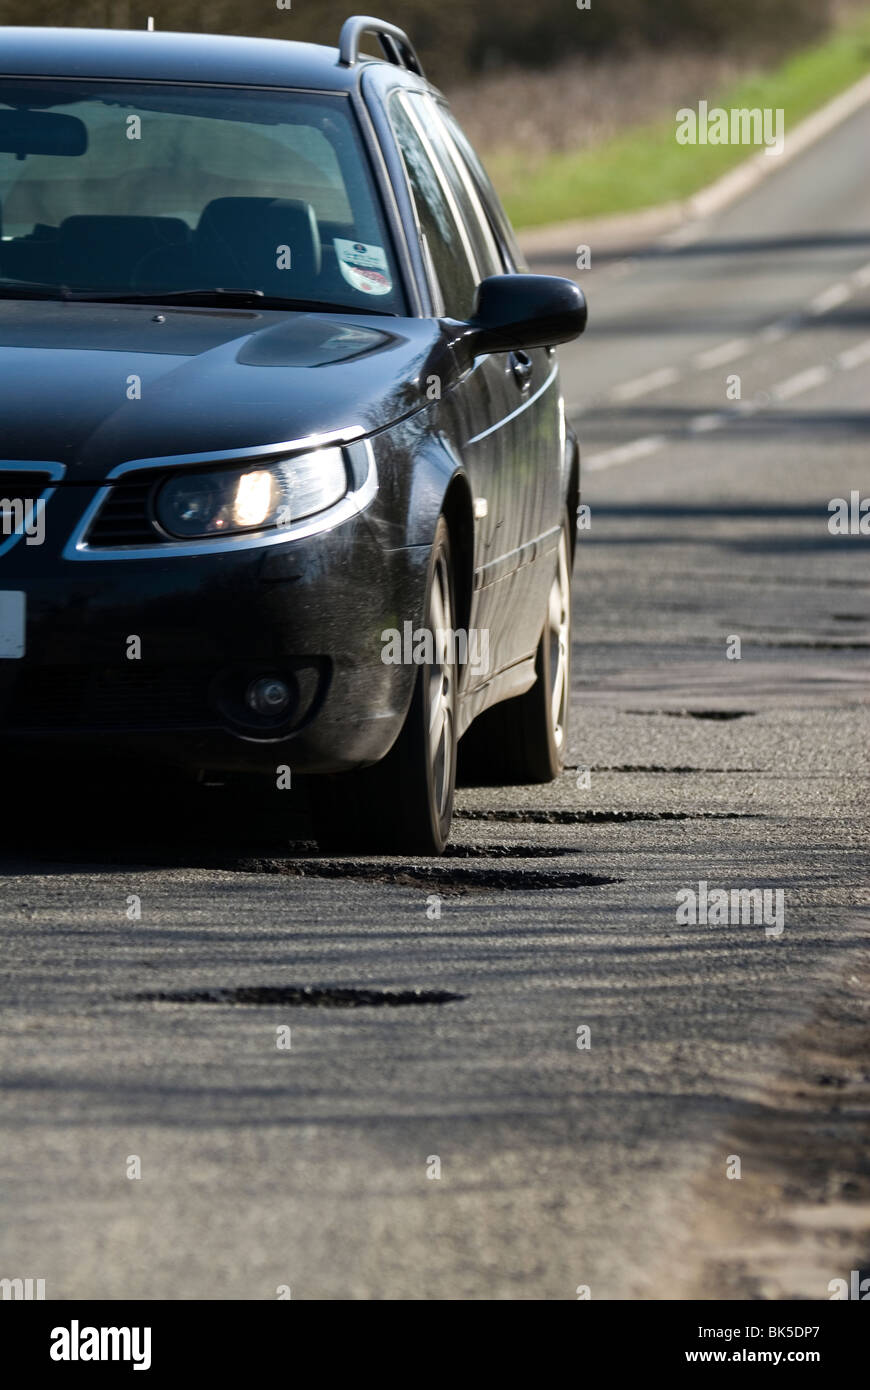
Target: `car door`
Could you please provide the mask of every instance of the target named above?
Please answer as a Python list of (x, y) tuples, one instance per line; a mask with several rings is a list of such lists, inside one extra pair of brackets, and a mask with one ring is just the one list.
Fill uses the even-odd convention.
[[(507, 506), (511, 550), (518, 562), (510, 587), (511, 630), (520, 656), (527, 654), (537, 643), (555, 568), (565, 497), (563, 462), (565, 443), (565, 419), (554, 349), (542, 348), (523, 353), (508, 353), (503, 360), (508, 394), (508, 413), (503, 429), (505, 435)], [(477, 156), (445, 102), (432, 103), (446, 134), (446, 143), (467, 194), (463, 204), (467, 219), (479, 229), (479, 245), (488, 245), (487, 257), (497, 256), (496, 267), (486, 273), (512, 273), (528, 271), (503, 210)]]
[[(503, 530), (498, 576), (498, 611), (509, 615), (506, 622), (495, 621), (501, 635), (497, 646), (502, 665), (510, 664), (533, 652), (540, 634), (549, 584), (555, 564), (555, 523), (560, 485), (559, 404), (554, 359), (547, 349), (497, 354), (504, 385), (505, 409), (501, 421), (493, 422), (492, 433), (501, 434)], [(447, 171), (483, 275), (510, 273), (517, 269), (499, 226), (505, 215), (486, 210), (485, 196), (459, 142), (469, 148), (445, 104), (421, 93), (414, 97), (433, 148)]]
[[(488, 634), (489, 664), (465, 671), (465, 689), (471, 689), (513, 659), (504, 589), (497, 581), (512, 568), (513, 533), (511, 528), (508, 437), (499, 426), (510, 409), (503, 355), (480, 357), (456, 388), (446, 394), (441, 411), (445, 429), (462, 460), (471, 483), (475, 512), (475, 598), (472, 625)], [(456, 181), (435, 148), (415, 94), (401, 90), (393, 93), (387, 109), (404, 165), (417, 220), (417, 231), (430, 280), (437, 314), (460, 320), (471, 317), (477, 284), (489, 269), (480, 265), (458, 197)]]

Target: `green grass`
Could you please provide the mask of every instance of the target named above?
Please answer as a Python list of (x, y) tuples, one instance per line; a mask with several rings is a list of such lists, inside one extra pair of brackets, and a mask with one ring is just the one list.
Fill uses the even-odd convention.
[[(551, 154), (542, 160), (516, 156), (506, 149), (490, 151), (484, 158), (514, 226), (526, 228), (564, 220), (628, 212), (691, 196), (761, 147), (735, 145), (677, 145), (675, 114), (663, 121), (631, 128), (596, 148)], [(768, 73), (755, 72), (737, 85), (710, 95), (709, 104), (729, 108), (756, 107), (784, 108), (785, 141), (796, 123), (870, 71), (870, 13), (866, 12), (821, 43), (799, 52)]]

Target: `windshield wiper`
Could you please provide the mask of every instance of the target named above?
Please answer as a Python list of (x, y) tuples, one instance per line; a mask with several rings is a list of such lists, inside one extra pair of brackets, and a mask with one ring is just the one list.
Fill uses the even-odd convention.
[(367, 306), (352, 306), (317, 300), (267, 295), (261, 290), (209, 288), (138, 292), (122, 290), (110, 291), (79, 289), (39, 282), (0, 280), (0, 298), (54, 300), (68, 302), (83, 302), (156, 305), (165, 304), (187, 304), (204, 307), (227, 307), (349, 314), (367, 313), (394, 317), (393, 311)]
[(365, 307), (364, 309), (325, 301), (267, 295), (260, 290), (248, 289), (201, 288), (178, 290), (134, 292), (67, 291), (69, 298), (79, 301), (139, 304), (188, 304), (206, 307), (231, 307), (339, 313), (375, 313), (392, 317), (392, 311)]

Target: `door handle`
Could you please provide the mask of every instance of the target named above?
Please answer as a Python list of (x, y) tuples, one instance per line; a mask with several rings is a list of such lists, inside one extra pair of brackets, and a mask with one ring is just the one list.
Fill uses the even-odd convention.
[(531, 357), (525, 351), (520, 350), (510, 353), (510, 366), (515, 382), (523, 393), (529, 390), (534, 367)]

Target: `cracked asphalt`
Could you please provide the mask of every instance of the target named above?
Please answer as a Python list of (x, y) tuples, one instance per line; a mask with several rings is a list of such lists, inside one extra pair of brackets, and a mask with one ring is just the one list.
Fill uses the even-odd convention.
[[(870, 885), (868, 879), (870, 536), (830, 534), (830, 499), (870, 496), (870, 189), (863, 178), (870, 124), (865, 110), (682, 243), (592, 253), (589, 332), (562, 354), (566, 392), (588, 464), (582, 494), (592, 513), (576, 561), (573, 716), (568, 770), (549, 788), (460, 789), (450, 852), (440, 861), (317, 858), (300, 820), (293, 842), (219, 792), (207, 804), (145, 808), (133, 773), (104, 797), (105, 815), (87, 818), (58, 763), (31, 812), (6, 827), (1, 856), (0, 1274), (45, 1278), (48, 1299), (273, 1299), (287, 1286), (295, 1299), (574, 1299), (584, 1286), (594, 1299), (819, 1298), (870, 1256)], [(700, 885), (782, 890), (784, 931), (773, 938), (760, 922), (710, 925), (677, 920), (677, 893)], [(571, 274), (573, 247), (535, 267)]]

